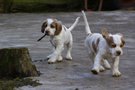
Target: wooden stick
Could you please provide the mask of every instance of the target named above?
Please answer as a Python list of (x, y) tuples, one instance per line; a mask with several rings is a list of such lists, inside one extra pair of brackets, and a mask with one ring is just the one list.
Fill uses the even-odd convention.
[(38, 41), (39, 41), (47, 35), (45, 33), (42, 37), (37, 40)]

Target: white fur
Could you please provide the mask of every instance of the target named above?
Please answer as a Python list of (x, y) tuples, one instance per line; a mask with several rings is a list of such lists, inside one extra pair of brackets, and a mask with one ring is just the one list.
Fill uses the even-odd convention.
[[(115, 76), (120, 76), (121, 74), (118, 69), (119, 69), (118, 64), (119, 66), (119, 56), (123, 54), (122, 48), (120, 46), (121, 42), (122, 44), (121, 37), (123, 37), (117, 34), (113, 35), (110, 34), (109, 36), (113, 37), (114, 42), (116, 45), (116, 47), (114, 48), (109, 47), (105, 39), (106, 38), (103, 38), (102, 34), (96, 33), (94, 33), (92, 34), (89, 28), (89, 27), (86, 16), (84, 12), (85, 11), (82, 11), (85, 23), (86, 33), (89, 35), (86, 38), (85, 42), (85, 46), (87, 51), (90, 58), (93, 62), (94, 63), (93, 67), (91, 71), (95, 74), (98, 74), (100, 70), (101, 71), (106, 70), (101, 66), (100, 62), (101, 64), (101, 60), (103, 62), (104, 66), (108, 69), (112, 68), (111, 67), (107, 60), (110, 59), (114, 60), (113, 61), (113, 68), (112, 75)], [(99, 41), (100, 40), (96, 49), (97, 49), (97, 52), (95, 52), (92, 46), (92, 42), (94, 41), (95, 46), (96, 44), (96, 42), (99, 37)], [(116, 55), (118, 54), (115, 52), (120, 51), (121, 53), (120, 55)]]
[(46, 57), (49, 58), (48, 63), (53, 63), (57, 60), (58, 61), (62, 61), (63, 59), (61, 55), (62, 50), (63, 52), (64, 46), (65, 45), (67, 45), (67, 49), (66, 58), (67, 59), (71, 60), (72, 59), (71, 55), (71, 51), (73, 42), (71, 31), (76, 25), (78, 23), (79, 19), (79, 17), (78, 17), (72, 26), (68, 29), (63, 25), (62, 26), (62, 30), (59, 35), (54, 35), (54, 34), (56, 30), (56, 28), (51, 28), (50, 25), (53, 21), (52, 19), (47, 19), (47, 27), (45, 29), (45, 33), (47, 29), (49, 31), (50, 41), (53, 47), (53, 53), (50, 55)]

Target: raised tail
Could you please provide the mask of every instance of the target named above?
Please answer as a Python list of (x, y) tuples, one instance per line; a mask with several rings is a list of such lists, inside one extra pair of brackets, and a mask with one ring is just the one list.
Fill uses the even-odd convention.
[(91, 34), (90, 28), (88, 22), (84, 11), (82, 11), (84, 20), (85, 22), (85, 28), (86, 34)]
[(72, 26), (67, 30), (72, 31), (78, 22), (80, 17), (77, 17), (75, 21)]

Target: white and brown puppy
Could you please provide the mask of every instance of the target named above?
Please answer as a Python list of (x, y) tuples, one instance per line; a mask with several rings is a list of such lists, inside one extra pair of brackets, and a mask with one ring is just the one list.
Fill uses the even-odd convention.
[(62, 50), (63, 52), (64, 46), (65, 45), (67, 45), (67, 48), (66, 59), (71, 60), (72, 60), (71, 53), (71, 52), (73, 41), (71, 32), (78, 22), (79, 20), (79, 16), (70, 28), (66, 28), (65, 26), (60, 23), (62, 22), (55, 20), (57, 19), (53, 19), (49, 18), (43, 22), (41, 28), (41, 32), (46, 34), (46, 35), (50, 36), (50, 41), (53, 47), (53, 52), (51, 55), (47, 56), (48, 60), (49, 58), (48, 63), (50, 63), (50, 64), (55, 62), (56, 61), (62, 61), (63, 59), (61, 55)]
[(85, 29), (86, 33), (88, 36), (86, 37), (85, 44), (86, 49), (90, 58), (94, 63), (92, 70), (91, 70), (93, 74), (98, 74), (100, 70), (101, 71), (102, 71), (106, 70), (101, 66), (101, 62), (102, 60), (105, 67), (106, 68), (110, 69), (111, 67), (107, 60), (110, 59), (112, 59), (113, 63), (113, 68), (112, 75), (115, 76), (119, 76), (122, 74), (119, 71), (119, 66), (118, 68), (119, 62), (119, 56), (123, 54), (122, 48), (125, 43), (123, 36), (120, 33), (112, 35), (113, 34), (107, 34), (107, 30), (105, 29), (102, 30), (102, 34), (96, 33), (91, 33), (90, 28), (88, 24), (86, 16), (84, 12), (85, 11), (82, 11), (84, 20), (85, 22)]

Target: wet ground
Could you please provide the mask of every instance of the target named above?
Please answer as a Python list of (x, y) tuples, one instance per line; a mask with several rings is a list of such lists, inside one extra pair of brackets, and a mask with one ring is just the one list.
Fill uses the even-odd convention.
[[(43, 85), (35, 87), (27, 86), (21, 87), (17, 89), (20, 90), (76, 90), (74, 89), (83, 90), (135, 90), (135, 39), (135, 11), (112, 11), (110, 12), (86, 12), (86, 13), (89, 23), (92, 32), (96, 32), (101, 33), (102, 28), (107, 28), (108, 32), (113, 34), (118, 33), (122, 33), (124, 36), (126, 43), (123, 49), (124, 54), (120, 57), (120, 62), (119, 69), (122, 74), (121, 77), (112, 77), (112, 70), (106, 70), (97, 75), (93, 75), (91, 72), (92, 66), (93, 64), (91, 60), (90, 60), (84, 47), (84, 41), (86, 36), (84, 28), (84, 21), (82, 17), (82, 13), (80, 12), (62, 13), (27, 13), (5, 14), (0, 14), (0, 48), (15, 47), (19, 47), (23, 46), (28, 47), (31, 56), (33, 61), (37, 68), (42, 74), (41, 76), (37, 77), (31, 77), (40, 81)], [(52, 50), (51, 45), (49, 41), (49, 37), (47, 37), (43, 38), (40, 42), (37, 42), (37, 38), (38, 39), (43, 35), (40, 31), (41, 23), (47, 18), (54, 18), (61, 21), (65, 26), (70, 27), (74, 21), (79, 15), (81, 17), (79, 23), (78, 23), (76, 28), (72, 31), (74, 43), (73, 44), (72, 54), (73, 60), (71, 61), (65, 60), (65, 59), (60, 63), (57, 62), (53, 64), (48, 64), (46, 58), (46, 56), (52, 53)], [(65, 57), (65, 49), (62, 54), (63, 57)], [(112, 64), (111, 60), (108, 61)]]

